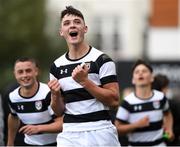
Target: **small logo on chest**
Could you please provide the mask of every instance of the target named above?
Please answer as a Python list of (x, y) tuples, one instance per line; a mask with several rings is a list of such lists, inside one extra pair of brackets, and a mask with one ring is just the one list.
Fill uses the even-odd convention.
[(62, 68), (60, 71), (60, 73), (61, 75), (66, 73), (67, 74), (68, 73), (68, 69), (67, 68), (63, 70)]
[(159, 109), (160, 107), (160, 102), (159, 101), (155, 101), (153, 102), (153, 106), (155, 109)]
[(135, 106), (134, 107), (134, 111), (141, 111), (142, 110), (142, 106), (141, 105), (137, 105)]
[(42, 101), (36, 101), (35, 103), (35, 107), (37, 110), (41, 110), (42, 108)]

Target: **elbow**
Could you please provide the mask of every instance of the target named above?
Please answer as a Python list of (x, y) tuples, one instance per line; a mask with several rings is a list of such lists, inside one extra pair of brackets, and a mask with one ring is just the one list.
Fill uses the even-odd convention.
[(114, 96), (113, 99), (112, 104), (111, 102), (110, 106), (112, 109), (117, 109), (119, 106), (119, 97), (118, 96)]

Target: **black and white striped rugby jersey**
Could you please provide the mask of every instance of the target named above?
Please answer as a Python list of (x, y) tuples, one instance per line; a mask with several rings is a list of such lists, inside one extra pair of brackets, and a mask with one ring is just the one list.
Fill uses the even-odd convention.
[[(42, 124), (46, 124), (51, 123), (53, 122), (54, 114), (54, 113), (51, 107), (50, 106), (50, 99), (51, 101), (50, 94), (50, 90), (46, 83), (41, 83), (40, 81), (37, 92), (31, 97), (24, 97), (19, 94), (20, 87), (17, 88), (13, 91), (9, 93), (9, 105), (11, 112), (12, 115), (18, 116), (18, 117), (24, 125), (29, 124), (37, 125)], [(44, 145), (54, 143), (56, 142), (57, 133), (38, 133), (40, 134), (33, 135), (29, 135), (25, 134), (25, 143), (35, 145)]]
[(96, 85), (101, 86), (108, 83), (113, 82), (117, 82), (116, 68), (115, 64), (111, 58), (102, 52), (98, 50), (93, 47), (91, 47), (88, 53), (80, 59), (74, 60), (69, 59), (67, 53), (66, 53), (57, 59), (55, 61), (51, 67), (50, 72), (50, 79), (54, 78), (58, 79), (60, 84), (63, 95), (65, 99), (65, 110), (63, 130), (77, 131), (84, 130), (89, 130), (106, 127), (110, 124), (110, 117), (108, 112), (109, 108), (95, 98), (70, 76), (74, 68), (84, 62), (89, 66), (88, 78), (96, 84)]
[(118, 110), (116, 115), (116, 119), (120, 120), (122, 122), (127, 123), (131, 123), (135, 122), (144, 117), (147, 116), (149, 117), (150, 125), (147, 127), (137, 129), (134, 131), (128, 134), (130, 144), (134, 146), (150, 146), (157, 145), (163, 142), (163, 127), (162, 129), (163, 121), (163, 113), (167, 111), (169, 111), (169, 104), (167, 99), (162, 92), (155, 90), (153, 90), (153, 96), (148, 99), (144, 100), (139, 98), (134, 94), (136, 93), (132, 93), (126, 97), (124, 99), (121, 104), (121, 105)]

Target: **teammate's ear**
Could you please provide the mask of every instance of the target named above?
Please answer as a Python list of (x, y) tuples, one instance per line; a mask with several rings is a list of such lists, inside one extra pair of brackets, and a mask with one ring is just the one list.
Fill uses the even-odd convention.
[(86, 25), (84, 28), (84, 33), (87, 33), (88, 29), (88, 27)]
[(59, 28), (59, 35), (62, 36), (63, 36), (63, 31), (62, 33), (61, 28)]
[(131, 81), (134, 86), (135, 82), (135, 81), (132, 77), (132, 81)]
[(154, 76), (151, 77), (151, 82), (155, 81), (154, 80)]

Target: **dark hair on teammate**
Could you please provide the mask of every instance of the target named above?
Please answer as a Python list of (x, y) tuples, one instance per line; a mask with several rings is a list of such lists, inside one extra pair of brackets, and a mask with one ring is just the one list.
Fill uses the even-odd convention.
[(153, 69), (149, 63), (141, 59), (138, 59), (134, 64), (132, 67), (132, 74), (137, 66), (142, 64), (143, 65), (147, 67), (151, 73), (153, 73)]
[(66, 10), (65, 8), (61, 13), (60, 21), (61, 20), (63, 19), (65, 15), (72, 15), (77, 16), (83, 19), (84, 21), (84, 17), (82, 13), (80, 12), (82, 11), (78, 11), (80, 10), (73, 8), (75, 7), (70, 6), (66, 6)]
[(152, 84), (152, 88), (157, 90), (162, 91), (163, 88), (168, 87), (169, 81), (168, 77), (165, 75), (161, 74), (157, 74), (154, 78), (154, 80)]
[(27, 57), (22, 57), (20, 58), (19, 58), (16, 60), (14, 65), (19, 62), (25, 62), (29, 61), (35, 64), (36, 67), (39, 67), (38, 63), (35, 59)]

